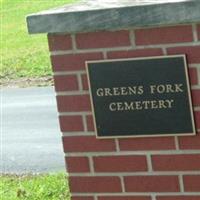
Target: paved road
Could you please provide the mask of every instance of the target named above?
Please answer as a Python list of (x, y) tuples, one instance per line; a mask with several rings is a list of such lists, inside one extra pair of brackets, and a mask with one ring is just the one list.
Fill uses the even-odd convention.
[(61, 138), (61, 134), (59, 130), (54, 92), (52, 87), (47, 87), (43, 88), (10, 89), (0, 90), (2, 99), (1, 107), (2, 111), (0, 126), (1, 126), (1, 153), (0, 172), (24, 173), (29, 172), (35, 173), (40, 172), (51, 172), (60, 170), (64, 170), (64, 155), (62, 149)]

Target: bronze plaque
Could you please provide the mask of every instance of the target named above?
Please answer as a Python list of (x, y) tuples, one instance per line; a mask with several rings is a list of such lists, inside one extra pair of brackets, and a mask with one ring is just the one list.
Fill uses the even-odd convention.
[(195, 129), (192, 106), (189, 82), (185, 55), (177, 55), (175, 56), (165, 56), (141, 58), (130, 59), (91, 61), (86, 62), (87, 72), (95, 126), (95, 130), (98, 138), (123, 137), (159, 136), (182, 135), (195, 135)]

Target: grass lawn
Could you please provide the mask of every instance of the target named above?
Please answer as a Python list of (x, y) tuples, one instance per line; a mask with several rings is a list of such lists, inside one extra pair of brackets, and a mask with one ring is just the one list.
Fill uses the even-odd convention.
[(54, 7), (60, 6), (69, 3), (75, 2), (78, 0), (0, 0), (1, 5), (0, 12), (0, 18), (1, 16), (0, 25), (1, 34), (0, 45), (0, 55), (1, 59), (0, 68), (0, 78), (5, 79), (15, 79), (21, 77), (40, 77), (42, 76), (51, 75), (51, 70), (47, 43), (46, 34), (30, 35), (28, 34), (26, 24), (26, 15)]
[(51, 174), (32, 176), (34, 175), (20, 176), (11, 175), (5, 176), (0, 176), (0, 199), (3, 200), (70, 200), (70, 195), (68, 187), (66, 174), (62, 173), (58, 173), (56, 174)]

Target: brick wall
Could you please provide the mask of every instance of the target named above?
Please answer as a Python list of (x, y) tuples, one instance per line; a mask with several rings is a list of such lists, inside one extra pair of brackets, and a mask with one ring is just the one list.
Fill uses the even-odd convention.
[(200, 133), (200, 25), (193, 24), (168, 27), (124, 30), (109, 32), (82, 33), (69, 35), (48, 35), (51, 58), (54, 74), (60, 125), (63, 137), (63, 146), (66, 157), (67, 169), (69, 173), (70, 187), (72, 195), (72, 200), (200, 200), (200, 134), (196, 136), (182, 137), (175, 136), (169, 137), (114, 139), (97, 140), (95, 136), (85, 68), (85, 60), (91, 60), (140, 57), (179, 54), (186, 54), (187, 56), (195, 117), (196, 129)]

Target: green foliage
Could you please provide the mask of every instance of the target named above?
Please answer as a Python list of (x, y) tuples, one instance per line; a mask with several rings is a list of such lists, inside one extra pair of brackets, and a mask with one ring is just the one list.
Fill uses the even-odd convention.
[(27, 31), (26, 20), (26, 15), (30, 14), (54, 7), (63, 5), (67, 3), (72, 3), (78, 0), (31, 0), (0, 0), (1, 5), (0, 12), (1, 21), (0, 24), (1, 35), (0, 40), (0, 55), (1, 59), (0, 68), (0, 78), (36, 77), (46, 76), (51, 74), (51, 68), (49, 58), (48, 48), (46, 36), (45, 34), (41, 35), (29, 35)]
[(0, 199), (3, 200), (70, 200), (70, 193), (68, 187), (67, 178), (65, 174), (63, 173), (58, 173), (56, 174), (51, 174), (32, 176), (34, 175), (24, 176), (17, 176), (13, 175), (5, 176), (0, 176)]

